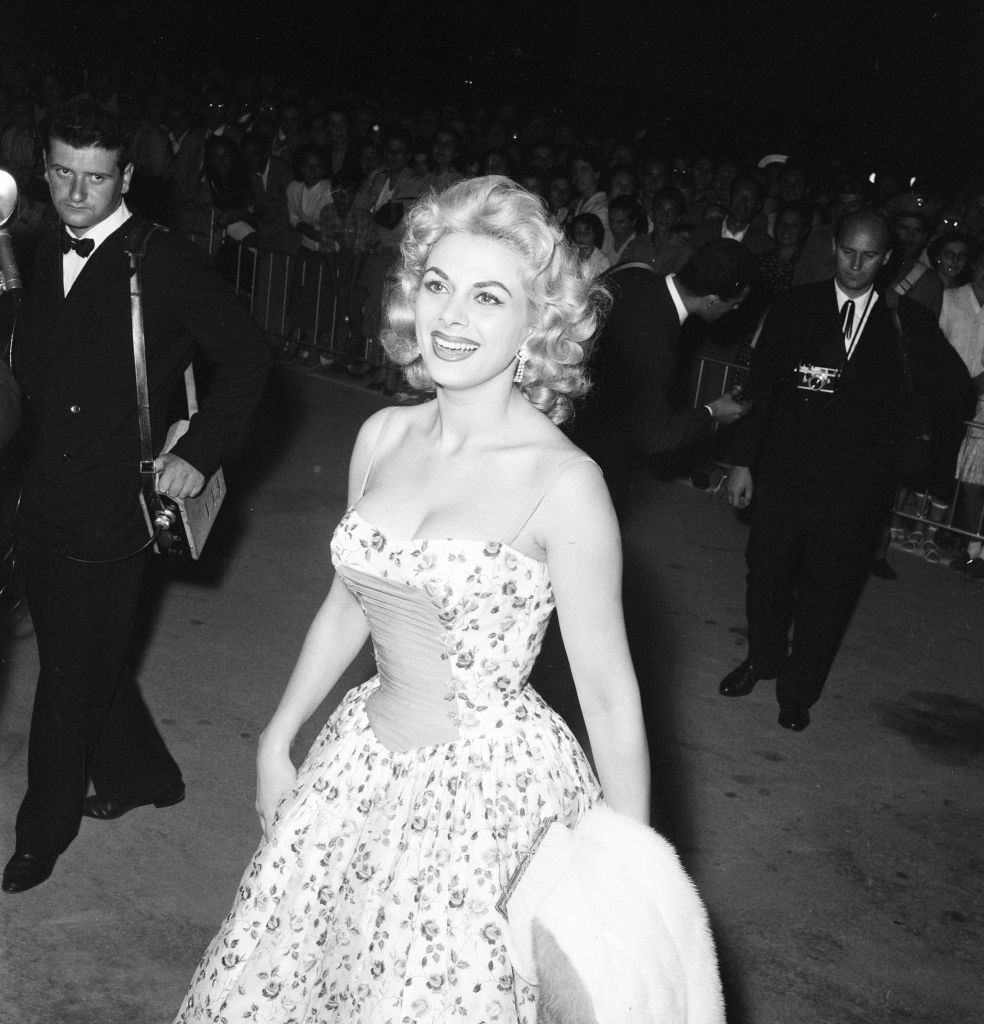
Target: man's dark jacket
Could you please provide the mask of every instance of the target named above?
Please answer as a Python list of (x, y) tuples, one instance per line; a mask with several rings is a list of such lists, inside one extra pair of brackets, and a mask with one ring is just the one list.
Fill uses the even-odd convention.
[[(747, 390), (753, 408), (736, 426), (730, 453), (732, 464), (752, 467), (756, 498), (829, 518), (867, 518), (887, 513), (899, 474), (898, 450), (901, 443), (937, 418), (952, 414), (964, 397), (968, 383), (967, 371), (927, 310), (903, 299), (898, 308), (912, 387), (907, 381), (899, 338), (883, 297), (874, 304), (852, 357), (847, 361), (833, 279), (799, 287), (778, 300), (767, 318), (756, 349)], [(843, 369), (833, 395), (799, 389), (801, 365)]]
[[(13, 345), (12, 366), (22, 389), (27, 458), (18, 521), (19, 534), (56, 552), (94, 559), (122, 556), (146, 541), (147, 531), (138, 500), (140, 447), (132, 338), (128, 260), (123, 249), (136, 214), (95, 250), (65, 298), (59, 237), (54, 231), (39, 244), (35, 274)], [(218, 465), (226, 447), (242, 433), (262, 391), (270, 362), (269, 345), (241, 302), (212, 270), (203, 251), (174, 233), (158, 229), (150, 239), (142, 273), (144, 316), (153, 444), (159, 451), (175, 409), (175, 400), (197, 343), (213, 368), (212, 381), (186, 436), (173, 449), (208, 478)]]
[(681, 320), (664, 277), (646, 269), (628, 267), (611, 272), (607, 279), (614, 300), (589, 366), (592, 388), (581, 408), (574, 414), (573, 439), (599, 463), (614, 495), (626, 481), (634, 455), (669, 453), (700, 440), (710, 422), (704, 410), (674, 411), (671, 399), (677, 377)]

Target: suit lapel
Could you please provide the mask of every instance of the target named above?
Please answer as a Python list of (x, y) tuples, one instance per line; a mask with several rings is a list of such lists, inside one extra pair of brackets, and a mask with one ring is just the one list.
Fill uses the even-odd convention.
[(57, 234), (53, 231), (43, 239), (37, 251), (35, 268), (36, 280), (28, 301), (24, 330), (16, 332), (13, 361), (18, 376), (28, 384), (28, 388), (43, 386), (49, 366), (60, 357), (62, 341), (69, 327), (63, 289), (62, 260)]
[(795, 373), (800, 365), (807, 364), (839, 369), (844, 361), (845, 352), (835, 292), (831, 281), (829, 289), (825, 288), (821, 291), (812, 315), (800, 338), (799, 345), (792, 349), (797, 363), (789, 369)]
[(76, 359), (80, 351), (96, 352), (112, 342), (115, 334), (106, 326), (127, 314), (128, 279), (123, 252), (128, 221), (92, 252), (66, 298), (63, 291), (62, 259), (57, 237), (46, 240), (38, 254), (37, 297), (33, 306), (27, 344), (18, 362), (35, 387), (43, 388), (54, 367)]
[(62, 257), (57, 235), (49, 241), (39, 253), (38, 271), (39, 271), (41, 301), (45, 309), (52, 311), (54, 316), (61, 312), (65, 300), (63, 278)]

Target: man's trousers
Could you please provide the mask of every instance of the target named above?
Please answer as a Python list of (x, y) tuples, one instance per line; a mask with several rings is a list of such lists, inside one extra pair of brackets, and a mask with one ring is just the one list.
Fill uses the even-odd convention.
[(749, 658), (764, 677), (778, 676), (777, 697), (780, 704), (796, 703), (806, 710), (818, 700), (865, 579), (870, 558), (873, 525), (870, 517), (822, 516), (812, 510), (756, 500), (746, 554), (748, 566), (746, 608), (749, 631)]
[(40, 669), (33, 709), (28, 752), (28, 789), (17, 817), (17, 850), (42, 855), (59, 855), (77, 835), (89, 779), (100, 796), (124, 801), (152, 796), (180, 783), (181, 775), (145, 705), (133, 677), (131, 641), (138, 615), (141, 585), (147, 554), (103, 565), (82, 564), (52, 553), (32, 542), (20, 543), (17, 556), (25, 577), (26, 592), (37, 639)]

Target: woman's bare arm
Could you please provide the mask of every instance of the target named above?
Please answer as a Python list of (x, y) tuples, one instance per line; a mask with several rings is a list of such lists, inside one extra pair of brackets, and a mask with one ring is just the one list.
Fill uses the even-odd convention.
[(575, 466), (560, 477), (536, 514), (534, 530), (544, 544), (563, 639), (602, 787), (609, 806), (647, 825), (650, 819), (650, 764), (638, 685), (628, 649), (621, 600), (621, 547), (618, 526), (605, 484), (597, 467), (586, 463)]
[[(256, 807), (266, 834), (280, 799), (293, 783), (296, 776), (289, 754), (291, 745), (300, 729), (331, 691), (361, 649), (370, 632), (360, 605), (337, 575), (309, 629), (296, 664), (275, 712), (260, 737), (257, 758), (258, 774)], [(363, 425), (354, 448), (349, 477), (349, 505), (357, 499), (381, 426), (381, 417), (378, 413)]]

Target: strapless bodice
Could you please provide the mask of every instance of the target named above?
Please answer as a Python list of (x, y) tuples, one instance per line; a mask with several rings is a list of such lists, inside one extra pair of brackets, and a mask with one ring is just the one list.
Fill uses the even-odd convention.
[(379, 688), (367, 702), (367, 714), (380, 741), (393, 750), (452, 741), (523, 722), (523, 693), (555, 603), (545, 564), (501, 542), (436, 538), (397, 539), (384, 535), (352, 508), (344, 516), (331, 540), (334, 567), (360, 603), (369, 624), (379, 675)]

